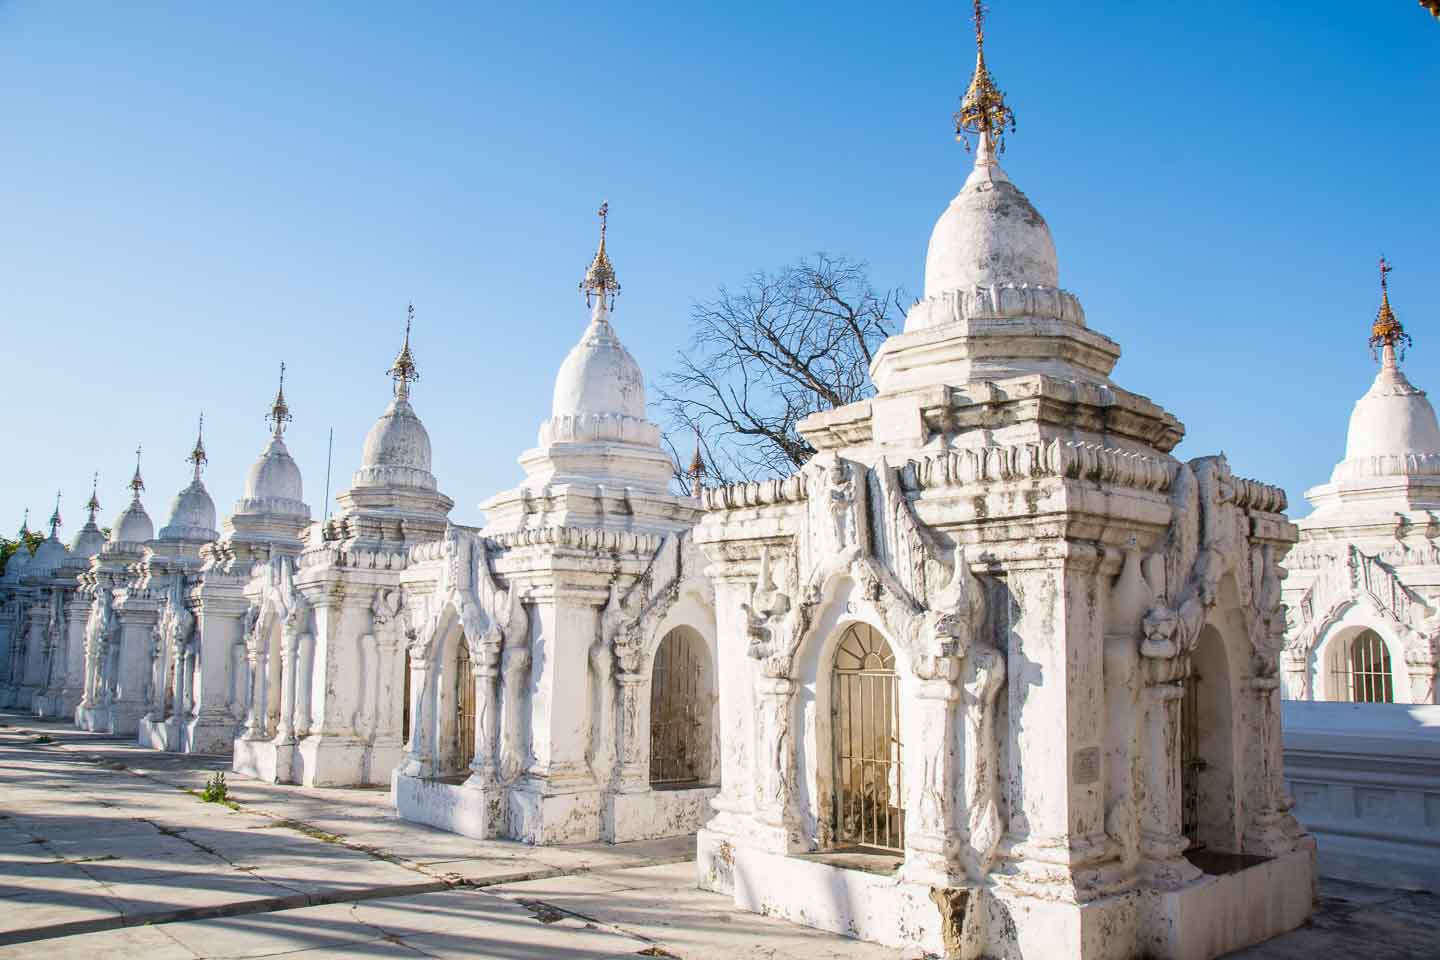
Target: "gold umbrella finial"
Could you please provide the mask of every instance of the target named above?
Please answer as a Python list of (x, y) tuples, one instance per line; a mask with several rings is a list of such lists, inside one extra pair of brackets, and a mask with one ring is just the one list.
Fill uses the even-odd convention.
[(409, 392), (409, 384), (419, 380), (418, 369), (410, 345), (410, 337), (415, 311), (413, 302), (408, 305), (407, 316), (403, 345), (392, 366), (387, 372), (396, 382), (395, 392), (397, 397), (408, 398)]
[(203, 411), (200, 415), (195, 444), (185, 461), (193, 464), (195, 482), (199, 482), (202, 468), (209, 461), (203, 443)]
[(284, 384), (286, 365), (282, 360), (280, 367), (280, 374), (278, 390), (271, 407), (265, 418), (272, 426), (273, 438), (280, 439), (286, 426), (293, 418), (284, 394)]
[(1388, 298), (1388, 275), (1394, 268), (1382, 254), (1379, 262), (1379, 268), (1382, 297), (1376, 318), (1373, 322), (1369, 342), (1373, 356), (1386, 367), (1395, 367), (1397, 351), (1401, 360), (1412, 341), (1395, 314)]
[(997, 152), (1003, 152), (1005, 132), (1013, 133), (1016, 128), (1015, 114), (1006, 102), (987, 66), (984, 54), (984, 21), (985, 9), (980, 0), (974, 0), (974, 18), (977, 57), (975, 69), (968, 88), (961, 101), (960, 108), (954, 115), (956, 138), (969, 149), (968, 135), (977, 136), (983, 149), (987, 141)]
[(593, 306), (597, 297), (604, 310), (613, 310), (615, 300), (621, 289), (606, 248), (606, 238), (608, 227), (608, 201), (602, 203), (596, 214), (600, 217), (600, 238), (598, 248), (579, 286), (580, 291), (585, 295), (587, 306)]

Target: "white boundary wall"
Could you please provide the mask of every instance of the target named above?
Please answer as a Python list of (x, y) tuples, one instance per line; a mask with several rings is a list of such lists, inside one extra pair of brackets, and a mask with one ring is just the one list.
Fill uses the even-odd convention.
[(1286, 786), (1297, 801), (1293, 812), (1317, 839), (1319, 875), (1384, 886), (1440, 892), (1440, 706), (1293, 701), (1282, 701)]

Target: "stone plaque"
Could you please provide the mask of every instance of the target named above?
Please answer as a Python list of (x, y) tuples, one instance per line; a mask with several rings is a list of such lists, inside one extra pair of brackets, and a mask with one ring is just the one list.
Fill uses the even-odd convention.
[(1078, 750), (1073, 754), (1073, 783), (1077, 785), (1085, 785), (1099, 782), (1100, 776), (1100, 748), (1091, 746)]

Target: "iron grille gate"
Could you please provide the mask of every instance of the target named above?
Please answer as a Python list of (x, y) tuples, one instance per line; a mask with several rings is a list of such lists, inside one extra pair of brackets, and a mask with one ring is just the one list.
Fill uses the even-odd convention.
[(1388, 649), (1382, 639), (1375, 631), (1366, 629), (1353, 639), (1336, 662), (1337, 668), (1332, 671), (1332, 689), (1345, 695), (1352, 701), (1389, 703), (1394, 701), (1392, 665)]
[(665, 637), (657, 653), (652, 673), (651, 691), (649, 780), (652, 785), (695, 783), (700, 780), (701, 738), (704, 732), (698, 699), (703, 652), (699, 635), (686, 628), (677, 628)]
[(462, 635), (457, 646), (455, 686), (456, 704), (455, 741), (455, 763), (457, 768), (463, 768), (469, 765), (475, 754), (475, 728), (476, 716), (475, 685), (470, 652), (466, 639)]
[(1199, 839), (1199, 774), (1207, 766), (1206, 761), (1199, 755), (1199, 710), (1198, 699), (1200, 676), (1192, 672), (1185, 678), (1180, 706), (1180, 757), (1182, 833), (1190, 841), (1190, 849), (1199, 849), (1204, 846)]
[(832, 737), (834, 745), (834, 791), (832, 817), (835, 845), (901, 852), (904, 848), (904, 815), (898, 685), (893, 653), (886, 640), (866, 624), (853, 624), (846, 629), (836, 652), (832, 677)]

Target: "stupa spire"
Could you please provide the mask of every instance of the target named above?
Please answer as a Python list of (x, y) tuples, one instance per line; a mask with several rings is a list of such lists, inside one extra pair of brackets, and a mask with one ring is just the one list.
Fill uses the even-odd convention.
[(984, 54), (984, 21), (985, 9), (980, 0), (974, 0), (973, 6), (976, 46), (976, 66), (968, 88), (954, 117), (956, 138), (969, 149), (968, 134), (978, 138), (976, 166), (996, 166), (995, 153), (1004, 151), (1004, 137), (1007, 130), (1012, 133), (1016, 130), (1015, 114), (1006, 102), (987, 66)]
[(146, 489), (141, 474), (141, 455), (142, 447), (137, 445), (136, 453), (137, 461), (137, 465), (133, 476), (128, 486), (132, 491), (134, 502), (139, 502), (140, 494)]
[(285, 362), (280, 363), (280, 378), (277, 393), (270, 409), (265, 419), (272, 424), (273, 437), (278, 440), (283, 434), (286, 426), (293, 418), (284, 395)]
[(408, 307), (404, 341), (401, 349), (388, 373), (395, 381), (395, 394), (398, 398), (407, 399), (409, 395), (409, 384), (419, 380), (418, 370), (410, 346), (410, 334), (415, 311), (412, 302)]
[(199, 418), (199, 425), (197, 429), (197, 438), (191, 452), (185, 459), (192, 464), (194, 481), (199, 482), (203, 465), (209, 461), (203, 443), (203, 412)]
[(613, 310), (614, 302), (621, 289), (616, 277), (615, 270), (606, 250), (606, 237), (608, 226), (608, 202), (603, 202), (597, 212), (600, 219), (600, 236), (598, 248), (579, 286), (580, 291), (585, 295), (587, 306), (594, 306), (597, 300), (603, 311)]
[(1380, 282), (1382, 294), (1381, 303), (1372, 326), (1369, 342), (1373, 357), (1378, 353), (1377, 358), (1385, 369), (1397, 369), (1397, 347), (1402, 360), (1405, 351), (1411, 344), (1411, 339), (1395, 315), (1388, 299), (1388, 273), (1394, 269), (1382, 254), (1379, 263)]
[(98, 498), (98, 471), (92, 476), (92, 493), (91, 497), (85, 506), (88, 512), (90, 522), (93, 523), (97, 513), (101, 508)]
[(22, 524), (17, 537), (23, 542), (30, 532), (28, 529), (28, 522), (29, 508), (27, 507), (23, 511)]
[(695, 428), (695, 449), (687, 473), (691, 483), (691, 491), (693, 495), (698, 496), (702, 487), (704, 478), (708, 471), (701, 452), (701, 437), (700, 430), (697, 424)]
[(59, 511), (61, 496), (61, 492), (57, 491), (55, 506), (51, 516), (49, 519), (50, 533), (51, 538), (56, 538), (58, 530), (62, 523), (61, 517)]

